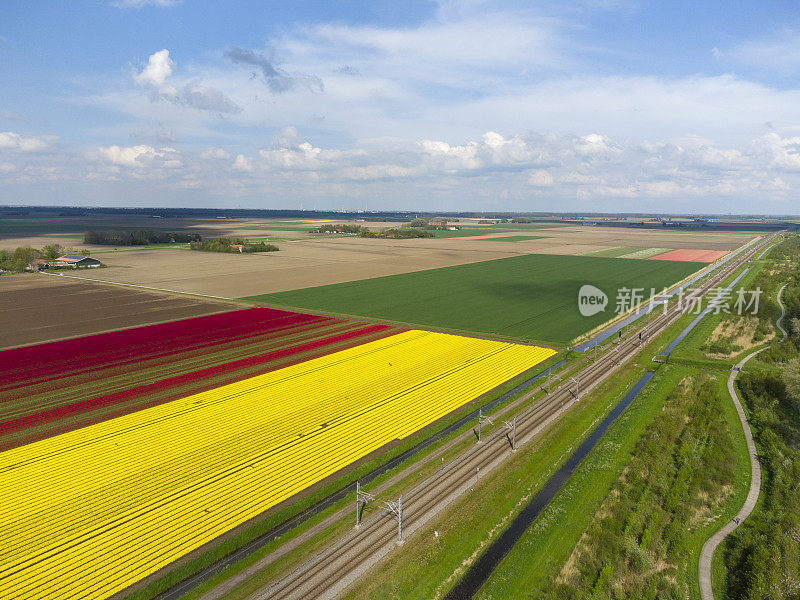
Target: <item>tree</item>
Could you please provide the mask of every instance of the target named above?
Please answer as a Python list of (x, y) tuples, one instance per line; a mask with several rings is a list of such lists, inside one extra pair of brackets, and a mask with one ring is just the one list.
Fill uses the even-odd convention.
[(800, 404), (800, 356), (787, 362), (782, 371), (782, 378), (786, 388), (787, 393), (796, 405)]
[(795, 317), (790, 320), (789, 325), (789, 331), (791, 336), (793, 340), (796, 344), (800, 344), (800, 318)]
[(50, 261), (54, 261), (65, 253), (64, 248), (59, 244), (45, 245), (42, 251), (46, 259)]
[(18, 272), (22, 272), (26, 270), (26, 268), (31, 267), (34, 260), (41, 257), (41, 252), (30, 247), (19, 247), (14, 250), (11, 257), (11, 270)]

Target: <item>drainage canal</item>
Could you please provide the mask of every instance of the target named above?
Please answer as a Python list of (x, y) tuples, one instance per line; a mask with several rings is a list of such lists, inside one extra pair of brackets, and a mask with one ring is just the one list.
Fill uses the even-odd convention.
[(564, 464), (551, 476), (512, 522), (477, 560), (470, 567), (465, 574), (443, 600), (464, 600), (472, 598), (489, 578), (492, 573), (554, 497), (564, 486), (576, 469), (623, 411), (627, 408), (653, 376), (654, 372), (647, 372), (570, 456)]

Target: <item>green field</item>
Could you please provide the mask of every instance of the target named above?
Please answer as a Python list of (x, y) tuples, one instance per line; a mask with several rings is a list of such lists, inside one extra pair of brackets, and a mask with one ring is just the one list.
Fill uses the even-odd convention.
[[(613, 316), (617, 289), (625, 286), (643, 288), (648, 296), (653, 287), (657, 292), (705, 266), (701, 263), (662, 261), (642, 261), (594, 257), (533, 254), (528, 255), (345, 283), (249, 297), (248, 300), (307, 309), (377, 318), (416, 325), (563, 345), (579, 335), (600, 325)], [(610, 299), (606, 310), (590, 317), (580, 316), (577, 303), (578, 291), (583, 284), (592, 284), (604, 290)]]

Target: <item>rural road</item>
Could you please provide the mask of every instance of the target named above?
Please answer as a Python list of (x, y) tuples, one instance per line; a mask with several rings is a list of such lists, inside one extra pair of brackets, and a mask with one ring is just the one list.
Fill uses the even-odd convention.
[[(750, 354), (741, 361), (731, 373), (728, 380), (728, 389), (735, 406), (744, 431), (751, 464), (751, 485), (744, 504), (734, 520), (728, 522), (705, 543), (701, 551), (699, 562), (699, 580), (702, 600), (714, 600), (714, 596), (712, 584), (712, 561), (715, 550), (725, 538), (743, 522), (752, 512), (757, 502), (760, 491), (761, 471), (757, 452), (749, 424), (735, 389), (735, 378), (744, 364), (766, 348), (763, 348)], [(788, 333), (781, 327), (781, 322), (785, 316), (785, 308), (781, 301), (781, 296), (786, 284), (778, 291), (777, 300), (783, 312), (775, 324), (783, 335), (781, 342), (785, 341)]]

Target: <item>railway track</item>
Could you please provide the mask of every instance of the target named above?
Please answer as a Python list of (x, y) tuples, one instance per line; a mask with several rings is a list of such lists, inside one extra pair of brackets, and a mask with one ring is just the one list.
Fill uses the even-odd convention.
[[(250, 597), (254, 600), (330, 599), (335, 597), (398, 544), (398, 524), (395, 516), (387, 512), (379, 512), (326, 549)], [(634, 357), (651, 338), (662, 332), (685, 313), (675, 302), (665, 309), (657, 309), (640, 324), (618, 340), (597, 353), (596, 358), (579, 371), (579, 375), (562, 383), (543, 398), (516, 416), (516, 446), (525, 444), (564, 412), (580, 402), (581, 397)], [(507, 428), (502, 428), (491, 433), (402, 496), (402, 529), (405, 536), (411, 535), (472, 485), (479, 477), (497, 467), (513, 450)], [(687, 302), (706, 294), (773, 240), (773, 235), (752, 246), (734, 260), (701, 279), (697, 288), (685, 297)]]

